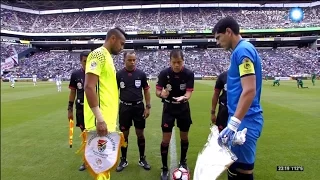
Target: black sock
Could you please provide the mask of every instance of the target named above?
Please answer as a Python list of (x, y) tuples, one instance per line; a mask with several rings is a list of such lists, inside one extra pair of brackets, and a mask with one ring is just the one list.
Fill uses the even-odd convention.
[(127, 145), (126, 147), (121, 147), (121, 149), (122, 157), (126, 159), (127, 155), (128, 142), (128, 138), (125, 138), (125, 141)]
[(137, 141), (138, 146), (140, 155), (140, 157), (143, 157), (145, 154), (145, 138), (144, 137), (142, 138), (138, 138)]
[(166, 168), (168, 167), (167, 162), (168, 155), (169, 143), (166, 143), (162, 142), (161, 145), (161, 154), (163, 167), (167, 167)]
[(181, 153), (180, 162), (184, 161), (186, 158), (187, 153), (189, 144), (188, 140), (181, 140)]

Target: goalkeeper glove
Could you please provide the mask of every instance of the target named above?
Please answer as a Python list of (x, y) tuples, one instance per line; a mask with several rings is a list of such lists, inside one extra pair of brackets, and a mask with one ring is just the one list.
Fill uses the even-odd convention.
[(230, 119), (228, 124), (227, 127), (222, 130), (219, 135), (218, 139), (218, 143), (220, 146), (225, 145), (231, 145), (236, 133), (237, 133), (237, 129), (238, 129), (241, 123), (241, 121), (237, 118), (233, 116)]

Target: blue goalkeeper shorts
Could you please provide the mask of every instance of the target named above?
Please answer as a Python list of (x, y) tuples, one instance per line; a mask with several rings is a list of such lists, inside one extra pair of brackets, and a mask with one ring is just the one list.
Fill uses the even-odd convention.
[(242, 145), (231, 146), (231, 151), (237, 156), (238, 160), (233, 164), (238, 168), (246, 170), (251, 170), (255, 167), (254, 166), (256, 151), (256, 147), (257, 141), (261, 134), (264, 120), (263, 119), (263, 115), (261, 113), (245, 117), (242, 121), (238, 130), (239, 131), (244, 130), (242, 129), (247, 128), (246, 139), (245, 143)]

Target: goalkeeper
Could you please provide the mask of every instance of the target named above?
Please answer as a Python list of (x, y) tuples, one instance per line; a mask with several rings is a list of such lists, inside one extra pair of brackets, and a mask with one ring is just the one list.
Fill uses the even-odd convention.
[(277, 79), (273, 81), (273, 86), (276, 86), (274, 85), (280, 86), (280, 79)]
[(235, 145), (231, 147), (231, 151), (239, 158), (228, 168), (228, 180), (253, 180), (253, 172), (255, 160), (257, 140), (260, 136), (264, 122), (260, 103), (260, 99), (262, 84), (262, 74), (261, 59), (255, 47), (250, 42), (246, 41), (241, 37), (238, 23), (231, 17), (227, 17), (220, 20), (215, 26), (213, 30), (218, 45), (227, 50), (232, 50), (231, 63), (228, 71), (227, 86), (227, 99), (229, 118), (227, 127), (220, 132), (218, 142), (221, 145), (231, 145), (233, 142), (235, 133), (244, 129), (247, 128), (246, 140), (243, 145)]
[(303, 88), (301, 89), (305, 88), (309, 88), (304, 86), (303, 87), (303, 82), (301, 78), (298, 78), (296, 79), (297, 83), (297, 87), (299, 88)]

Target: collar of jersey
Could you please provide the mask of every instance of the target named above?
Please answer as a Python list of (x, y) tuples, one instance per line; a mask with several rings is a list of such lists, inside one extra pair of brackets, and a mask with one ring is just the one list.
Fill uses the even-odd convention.
[(244, 39), (240, 39), (237, 44), (233, 50), (234, 51), (243, 40), (244, 42)]
[(109, 51), (103, 46), (102, 47), (103, 51), (105, 51), (108, 56), (111, 57), (112, 57)]

